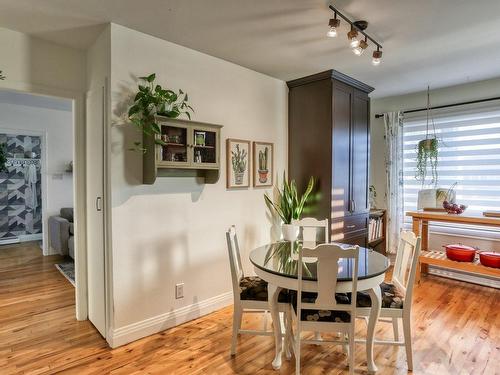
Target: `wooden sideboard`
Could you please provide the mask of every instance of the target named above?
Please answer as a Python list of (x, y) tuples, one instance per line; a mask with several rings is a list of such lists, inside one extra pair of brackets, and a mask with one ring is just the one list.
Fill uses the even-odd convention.
[(419, 258), (419, 265), (416, 279), (419, 283), (421, 273), (427, 273), (429, 265), (437, 266), (450, 269), (463, 271), (481, 275), (491, 276), (500, 278), (500, 269), (482, 266), (477, 257), (473, 262), (459, 262), (448, 259), (444, 253), (440, 251), (434, 251), (429, 249), (429, 222), (444, 222), (458, 224), (485, 226), (500, 228), (500, 218), (477, 216), (456, 215), (438, 212), (412, 211), (405, 214), (412, 217), (413, 223), (412, 227), (415, 234), (421, 236), (421, 254)]

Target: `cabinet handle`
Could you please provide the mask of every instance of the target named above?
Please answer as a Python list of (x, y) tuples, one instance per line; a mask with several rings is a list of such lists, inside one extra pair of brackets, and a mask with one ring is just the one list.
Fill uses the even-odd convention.
[(101, 197), (97, 197), (96, 200), (96, 211), (102, 211), (101, 202), (102, 198)]
[(347, 224), (346, 229), (353, 229), (357, 226), (353, 225), (348, 225)]

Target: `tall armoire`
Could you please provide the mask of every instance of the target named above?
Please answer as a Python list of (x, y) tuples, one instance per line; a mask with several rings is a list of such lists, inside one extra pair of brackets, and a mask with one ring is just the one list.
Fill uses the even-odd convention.
[(314, 176), (317, 181), (316, 195), (317, 199), (314, 209), (309, 215), (320, 219), (328, 218), (330, 223), (331, 241), (367, 246), (368, 234), (369, 198), (368, 199), (370, 138), (369, 117), (370, 99), (368, 95), (374, 88), (334, 70), (329, 70), (324, 72), (287, 82), (289, 89), (289, 177), (296, 180), (300, 191), (304, 189), (310, 176)]

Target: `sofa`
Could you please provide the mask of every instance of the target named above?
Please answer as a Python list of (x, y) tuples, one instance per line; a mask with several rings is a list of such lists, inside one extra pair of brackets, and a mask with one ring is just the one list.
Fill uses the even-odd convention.
[(74, 215), (73, 208), (60, 208), (60, 215), (52, 216), (48, 218), (49, 239), (49, 243), (51, 248), (64, 256), (69, 256), (74, 260)]

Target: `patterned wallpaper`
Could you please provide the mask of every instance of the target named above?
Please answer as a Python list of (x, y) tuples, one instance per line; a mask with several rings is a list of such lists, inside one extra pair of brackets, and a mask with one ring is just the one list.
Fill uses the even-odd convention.
[[(25, 176), (27, 168), (21, 165), (18, 166), (8, 166), (8, 172), (0, 172), (0, 239), (30, 234), (42, 233), (41, 180), (40, 168), (37, 168), (36, 179), (36, 185), (37, 205), (35, 209), (29, 206), (26, 201), (26, 197), (28, 186)], [(6, 144), (7, 158), (18, 157), (32, 152), (36, 153), (36, 158), (40, 158), (41, 152), (41, 138), (37, 136), (32, 136), (5, 134), (0, 134), (0, 144)]]

